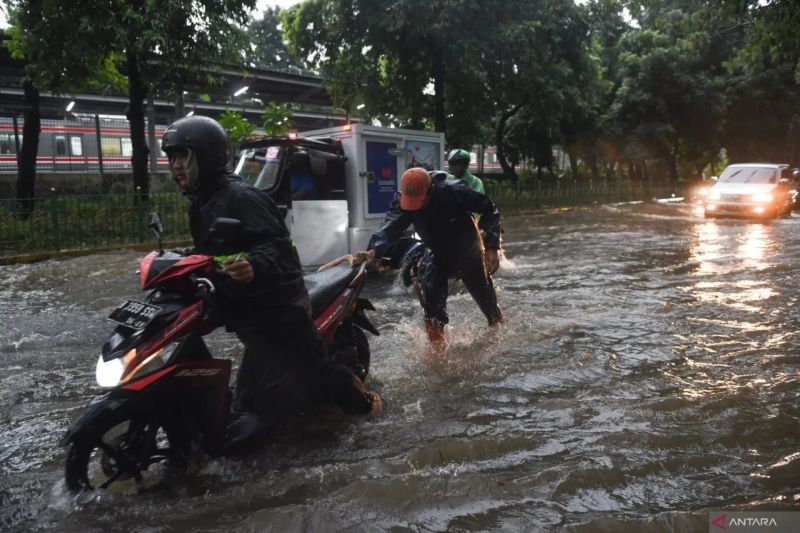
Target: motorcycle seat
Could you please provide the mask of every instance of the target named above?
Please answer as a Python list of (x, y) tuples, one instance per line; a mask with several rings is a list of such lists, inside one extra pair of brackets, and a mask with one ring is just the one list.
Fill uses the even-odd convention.
[(345, 263), (320, 272), (315, 272), (304, 276), (305, 285), (308, 291), (310, 301), (312, 308), (312, 314), (314, 318), (318, 317), (326, 307), (330, 305), (344, 290), (357, 275), (358, 269), (352, 268)]

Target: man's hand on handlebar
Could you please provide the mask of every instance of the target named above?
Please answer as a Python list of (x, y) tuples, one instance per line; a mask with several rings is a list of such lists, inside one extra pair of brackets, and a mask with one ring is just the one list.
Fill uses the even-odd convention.
[(254, 271), (252, 265), (247, 259), (241, 258), (230, 258), (223, 263), (224, 271), (235, 281), (247, 284), (251, 283), (254, 278)]
[(353, 254), (353, 265), (357, 266), (365, 262), (370, 263), (375, 259), (375, 250), (370, 250), (368, 251), (360, 251)]

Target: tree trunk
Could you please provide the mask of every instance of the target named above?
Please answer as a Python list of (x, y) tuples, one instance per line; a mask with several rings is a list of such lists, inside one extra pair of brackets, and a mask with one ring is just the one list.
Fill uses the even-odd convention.
[(177, 77), (176, 86), (175, 112), (174, 117), (174, 121), (184, 117), (185, 115), (184, 87), (183, 76), (180, 72)]
[(156, 137), (156, 124), (154, 100), (154, 96), (152, 91), (150, 91), (147, 100), (147, 140), (149, 152), (149, 169), (151, 173), (157, 173), (157, 160), (159, 153)]
[(23, 80), (24, 98), (24, 114), (23, 141), (17, 157), (18, 173), (16, 187), (16, 192), (18, 204), (17, 210), (19, 218), (28, 219), (33, 209), (33, 199), (35, 195), (36, 167), (41, 126), (40, 109), (40, 97), (39, 90), (35, 87), (31, 78), (27, 77)]
[(127, 117), (129, 121), (132, 150), (131, 162), (133, 171), (133, 184), (134, 192), (147, 196), (149, 189), (148, 158), (149, 154), (145, 134), (145, 102), (147, 91), (140, 68), (139, 58), (133, 46), (129, 44), (127, 52), (127, 59), (129, 90), (129, 103)]
[(578, 164), (577, 160), (576, 151), (573, 146), (565, 149), (565, 151), (568, 157), (570, 162), (570, 166), (573, 180), (577, 181), (579, 179), (578, 170)]
[(505, 152), (505, 129), (508, 119), (516, 113), (520, 109), (520, 105), (516, 105), (509, 110), (501, 113), (496, 126), (495, 133), (496, 156), (505, 175), (514, 181), (518, 181), (518, 176), (513, 165), (509, 165)]
[(593, 180), (598, 181), (600, 180), (600, 173), (596, 148), (593, 148), (586, 153), (590, 169), (591, 175)]
[(677, 186), (678, 180), (677, 158), (675, 153), (671, 150), (666, 150), (666, 156), (668, 168), (670, 176), (670, 182), (672, 187), (674, 191)]
[(445, 83), (446, 69), (443, 54), (441, 49), (434, 49), (432, 56), (432, 75), (434, 82), (434, 123), (436, 131), (444, 133), (446, 138), (447, 123), (446, 116), (444, 87)]

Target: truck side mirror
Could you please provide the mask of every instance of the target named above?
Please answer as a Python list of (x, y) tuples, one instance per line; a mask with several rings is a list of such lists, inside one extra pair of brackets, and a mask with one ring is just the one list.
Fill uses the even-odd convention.
[(313, 153), (310, 157), (310, 167), (312, 175), (318, 177), (323, 177), (327, 175), (328, 162), (326, 158), (321, 156), (313, 155)]
[(306, 152), (298, 152), (293, 153), (291, 157), (291, 164), (292, 170), (304, 169), (308, 169), (310, 166), (310, 155)]

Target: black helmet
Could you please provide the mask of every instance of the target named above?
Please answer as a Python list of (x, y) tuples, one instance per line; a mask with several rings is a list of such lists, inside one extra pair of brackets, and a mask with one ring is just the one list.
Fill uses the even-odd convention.
[(226, 132), (216, 120), (203, 116), (192, 116), (179, 119), (168, 127), (163, 136), (161, 149), (168, 154), (175, 149), (190, 149), (197, 159), (199, 181), (203, 181), (228, 172), (231, 153), (230, 144)]

